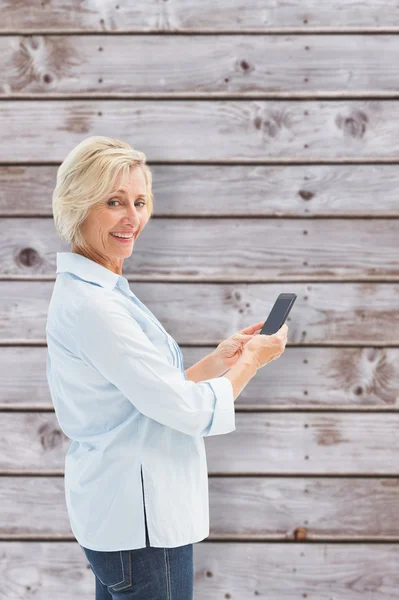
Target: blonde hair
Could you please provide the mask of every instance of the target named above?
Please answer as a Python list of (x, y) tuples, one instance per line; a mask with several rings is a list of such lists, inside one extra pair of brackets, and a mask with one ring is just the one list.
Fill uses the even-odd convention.
[(92, 136), (85, 139), (72, 149), (58, 168), (56, 186), (52, 195), (52, 203), (53, 215), (56, 231), (63, 240), (70, 244), (74, 243), (81, 248), (85, 248), (85, 241), (80, 231), (80, 227), (92, 206), (103, 200), (114, 191), (114, 187), (117, 176), (122, 170), (121, 187), (131, 167), (141, 167), (145, 178), (147, 198), (147, 210), (150, 219), (153, 209), (152, 174), (146, 163), (146, 154), (134, 149), (127, 143), (118, 139), (101, 136)]

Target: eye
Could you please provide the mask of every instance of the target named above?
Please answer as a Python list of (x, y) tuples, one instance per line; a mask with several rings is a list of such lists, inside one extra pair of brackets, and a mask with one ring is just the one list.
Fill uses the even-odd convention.
[[(119, 200), (110, 200), (108, 203), (109, 206), (110, 204), (110, 202), (119, 202), (120, 204)], [(139, 201), (139, 202), (135, 204), (140, 204), (140, 203), (144, 205), (147, 203), (143, 201)]]

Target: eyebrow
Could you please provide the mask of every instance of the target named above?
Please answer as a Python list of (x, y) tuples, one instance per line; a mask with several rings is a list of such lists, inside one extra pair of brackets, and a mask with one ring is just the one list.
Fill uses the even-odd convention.
[[(124, 190), (118, 190), (114, 192), (113, 191), (111, 195), (120, 194), (127, 195), (127, 192)], [(141, 197), (146, 197), (146, 195), (145, 193), (141, 193), (137, 195), (136, 198)]]

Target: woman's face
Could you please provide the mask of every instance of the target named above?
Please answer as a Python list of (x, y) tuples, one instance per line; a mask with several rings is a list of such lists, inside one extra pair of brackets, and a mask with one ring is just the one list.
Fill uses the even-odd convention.
[[(122, 275), (122, 266), (124, 258), (129, 257), (132, 253), (135, 241), (148, 221), (148, 210), (146, 194), (146, 184), (144, 174), (140, 167), (131, 168), (123, 186), (118, 192), (114, 192), (102, 202), (92, 207), (81, 227), (81, 231), (87, 245), (84, 250), (86, 256), (117, 273)], [(112, 233), (134, 234), (131, 239), (122, 239), (115, 237)], [(119, 172), (114, 190), (119, 186), (122, 176)], [(72, 245), (72, 252), (78, 249)]]

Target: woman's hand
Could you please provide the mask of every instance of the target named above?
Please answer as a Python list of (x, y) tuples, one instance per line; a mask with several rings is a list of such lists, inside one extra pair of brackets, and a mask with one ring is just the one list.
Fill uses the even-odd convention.
[(214, 351), (213, 354), (218, 361), (219, 359), (222, 368), (227, 369), (235, 365), (238, 360), (241, 356), (247, 342), (260, 333), (264, 320), (255, 324), (249, 326), (239, 331), (220, 343)]
[(287, 342), (288, 326), (284, 323), (276, 333), (271, 335), (263, 334), (256, 337), (252, 337), (244, 348), (243, 356), (243, 360), (253, 363), (256, 367), (258, 369), (264, 366), (273, 360), (279, 358), (284, 351)]

